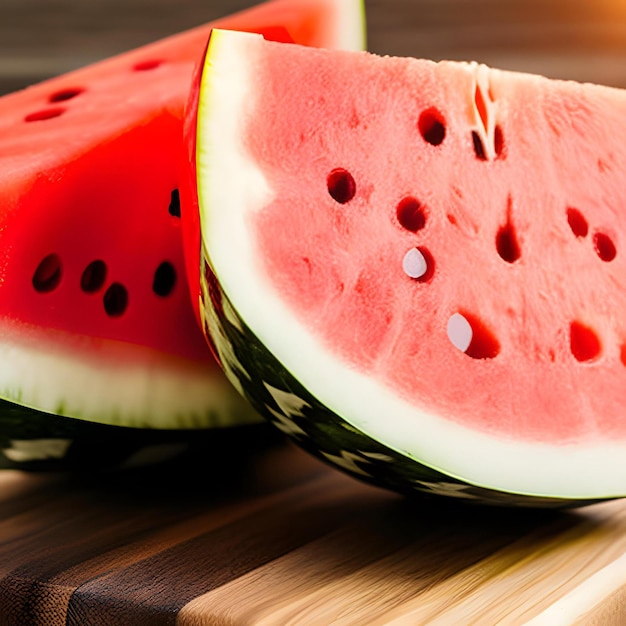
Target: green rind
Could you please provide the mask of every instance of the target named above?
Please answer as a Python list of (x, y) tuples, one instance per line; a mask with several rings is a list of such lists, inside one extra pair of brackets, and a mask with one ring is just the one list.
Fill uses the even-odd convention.
[[(203, 456), (227, 445), (238, 454), (250, 447), (250, 442), (254, 440), (256, 448), (278, 440), (277, 434), (264, 423), (220, 428), (161, 430), (150, 428), (134, 428), (89, 422), (64, 416), (45, 413), (0, 400), (0, 469), (17, 469), (31, 471), (64, 471), (97, 472), (127, 465), (131, 466), (153, 464), (179, 456), (199, 455)], [(33, 453), (33, 458), (18, 461), (12, 458), (17, 450), (23, 457), (25, 446)], [(45, 450), (53, 443), (62, 444), (54, 454), (46, 455)]]
[[(477, 503), (504, 506), (519, 506), (541, 508), (561, 508), (586, 505), (600, 501), (537, 496), (504, 492), (466, 483), (429, 467), (382, 444), (348, 422), (311, 394), (282, 364), (255, 335), (236, 311), (222, 290), (205, 257), (204, 272), (201, 277), (202, 296), (201, 311), (205, 335), (214, 346), (226, 375), (262, 416), (288, 436), (300, 447), (324, 461), (362, 481), (407, 495), (424, 494), (444, 495)], [(267, 386), (289, 395), (290, 401), (278, 403)]]

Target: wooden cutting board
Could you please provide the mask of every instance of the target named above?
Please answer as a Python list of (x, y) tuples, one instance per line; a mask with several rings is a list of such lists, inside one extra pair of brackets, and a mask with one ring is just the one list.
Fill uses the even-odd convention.
[(8, 626), (120, 626), (280, 625), (448, 624), (621, 625), (626, 623), (626, 501), (616, 501), (568, 512), (494, 509), (429, 497), (412, 501), (364, 485), (325, 466), (288, 445), (279, 444), (244, 460), (223, 454), (215, 458), (97, 476), (31, 475), (13, 471), (0, 472), (0, 624)]

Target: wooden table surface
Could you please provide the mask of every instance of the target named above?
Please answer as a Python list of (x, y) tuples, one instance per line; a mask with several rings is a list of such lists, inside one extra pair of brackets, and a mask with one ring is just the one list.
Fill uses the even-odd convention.
[(191, 459), (148, 469), (123, 471), (100, 476), (27, 475), (11, 470), (0, 473), (0, 624), (4, 626), (119, 626), (354, 625), (515, 625), (544, 626), (575, 625), (622, 626), (626, 621), (626, 502), (616, 501), (568, 512), (494, 509), (426, 496), (412, 501), (362, 484), (327, 467), (289, 445), (277, 445), (242, 459), (229, 452), (208, 460)]
[[(242, 460), (230, 452), (207, 461), (96, 476), (30, 475), (12, 471), (0, 472), (0, 626), (178, 624), (182, 626), (258, 624), (527, 624), (552, 626), (562, 624), (626, 625), (626, 502), (612, 502), (568, 513), (495, 510), (436, 500), (407, 501), (344, 477), (288, 446), (279, 446)], [(381, 53), (482, 61), (495, 66), (626, 87), (626, 1), (617, 0), (367, 0), (369, 49)], [(2, 0), (0, 7), (0, 92), (12, 90), (253, 4), (247, 0)]]
[[(617, 0), (365, 0), (368, 19), (369, 49), (379, 53), (421, 56), (435, 59), (476, 60), (503, 68), (539, 72), (550, 76), (598, 82), (626, 88), (626, 1)], [(0, 90), (6, 91), (74, 68), (254, 4), (253, 0), (1, 0), (0, 5)]]

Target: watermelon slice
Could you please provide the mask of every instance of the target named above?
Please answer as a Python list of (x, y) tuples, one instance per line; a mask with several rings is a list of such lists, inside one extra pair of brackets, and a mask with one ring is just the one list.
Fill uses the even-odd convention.
[[(50, 444), (64, 433), (85, 433), (85, 427), (48, 414), (107, 425), (170, 430), (227, 426), (259, 420), (258, 415), (234, 392), (212, 357), (193, 314), (184, 265), (180, 219), (179, 169), (183, 150), (183, 114), (194, 66), (202, 56), (213, 23), (0, 98), (0, 397), (4, 407), (0, 419), (0, 445), (10, 458), (40, 457), (61, 456), (68, 443)], [(311, 45), (358, 47), (363, 46), (363, 9), (360, 0), (275, 0), (215, 22), (221, 26), (264, 33), (265, 37)], [(43, 451), (19, 440), (44, 437)], [(102, 428), (97, 428), (96, 439), (102, 440)]]
[(400, 491), (424, 491), (505, 504), (559, 505), (626, 495), (626, 204), (624, 122), (626, 118), (626, 91), (491, 69), (477, 64), (376, 57), (367, 53), (316, 50), (270, 42), (253, 35), (214, 31), (198, 90), (198, 129), (188, 140), (196, 148), (197, 188), (203, 247), (204, 328), (226, 363), (226, 372), (264, 414), (302, 446), (357, 477)]

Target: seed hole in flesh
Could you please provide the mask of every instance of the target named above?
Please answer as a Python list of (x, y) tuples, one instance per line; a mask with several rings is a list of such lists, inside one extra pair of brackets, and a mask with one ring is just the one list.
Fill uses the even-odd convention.
[(88, 265), (82, 273), (80, 285), (82, 290), (86, 293), (93, 293), (99, 290), (103, 286), (106, 279), (107, 271), (107, 267), (103, 260), (95, 260)]
[(336, 168), (330, 172), (327, 178), (327, 184), (328, 192), (335, 201), (341, 204), (349, 202), (356, 195), (356, 184), (352, 175), (346, 170), (342, 168)]
[(411, 232), (415, 232), (425, 227), (426, 217), (423, 206), (418, 200), (409, 196), (402, 199), (397, 206), (396, 213), (398, 221), (402, 227)]
[(505, 146), (503, 132), (500, 126), (497, 125), (494, 130), (494, 146), (496, 157), (504, 159), (506, 156)]
[(486, 160), (486, 154), (482, 140), (479, 135), (476, 131), (472, 131), (472, 138), (473, 146), (476, 157), (480, 160)]
[(35, 290), (40, 293), (45, 293), (53, 291), (60, 283), (62, 275), (62, 267), (60, 257), (56, 254), (50, 254), (41, 261), (35, 271), (32, 278), (32, 283)]
[(133, 70), (138, 72), (145, 71), (149, 71), (157, 68), (162, 65), (163, 61), (154, 59), (152, 60), (146, 60), (138, 63), (133, 66)]
[(47, 100), (51, 103), (55, 103), (67, 101), (76, 97), (81, 94), (85, 91), (84, 89), (79, 87), (73, 88), (68, 88), (52, 93)]
[(496, 357), (500, 351), (500, 344), (488, 327), (477, 317), (466, 312), (460, 312), (452, 315), (449, 319), (447, 325), (447, 335), (452, 344), (460, 351), (475, 359), (490, 359)]
[(515, 227), (513, 223), (509, 221), (509, 222), (500, 228), (496, 236), (496, 246), (499, 256), (508, 263), (513, 263), (521, 257), (521, 249), (518, 241)]
[(600, 259), (605, 262), (610, 262), (615, 259), (617, 252), (615, 245), (610, 237), (604, 233), (600, 232), (596, 232), (593, 237), (593, 243), (595, 251)]
[(409, 250), (404, 256), (402, 265), (404, 271), (407, 276), (420, 282), (427, 282), (433, 276), (434, 270), (434, 259), (429, 251), (423, 247), (417, 247)]
[(174, 189), (171, 193), (170, 203), (168, 209), (169, 213), (174, 217), (180, 218), (181, 214), (180, 194), (178, 189)]
[(488, 122), (487, 107), (483, 97), (482, 90), (476, 85), (475, 92), (475, 102), (476, 108), (478, 112), (484, 129), (488, 129)]
[(166, 297), (172, 292), (176, 283), (176, 272), (174, 266), (168, 261), (164, 261), (159, 265), (154, 274), (152, 288), (155, 294), (161, 297)]
[(587, 236), (589, 228), (587, 220), (579, 210), (570, 206), (567, 210), (567, 220), (572, 233), (579, 238), (583, 238)]
[(103, 303), (106, 314), (112, 317), (118, 317), (124, 314), (128, 305), (128, 293), (126, 288), (121, 284), (116, 282), (111, 284), (105, 292), (103, 298)]
[(600, 355), (601, 349), (600, 339), (592, 329), (578, 321), (575, 321), (570, 324), (570, 350), (575, 359), (580, 362), (589, 362), (595, 360)]
[(25, 122), (30, 122), (43, 121), (55, 118), (61, 116), (65, 112), (65, 108), (61, 107), (53, 107), (41, 110), (28, 114), (24, 119)]
[(444, 141), (446, 133), (445, 120), (439, 111), (434, 107), (426, 110), (421, 113), (418, 120), (418, 129), (423, 139), (431, 145), (438, 146)]

